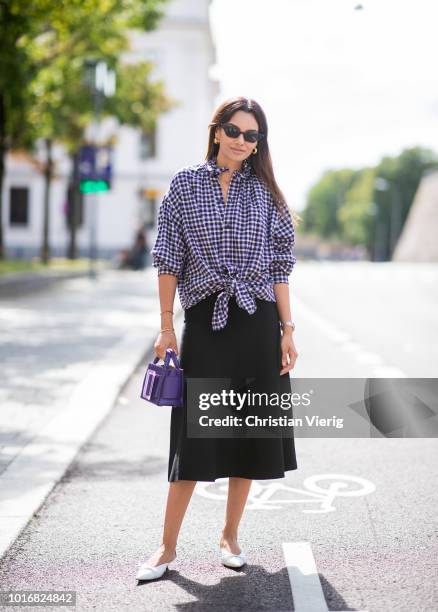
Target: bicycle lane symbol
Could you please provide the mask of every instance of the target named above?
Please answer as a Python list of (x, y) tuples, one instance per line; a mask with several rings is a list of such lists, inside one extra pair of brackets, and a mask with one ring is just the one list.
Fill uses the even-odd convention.
[[(326, 513), (336, 511), (333, 501), (340, 497), (356, 497), (370, 494), (375, 491), (376, 487), (371, 481), (361, 477), (342, 474), (318, 474), (306, 478), (303, 483), (303, 489), (288, 486), (282, 483), (272, 483), (262, 484), (258, 481), (254, 480), (251, 486), (246, 506), (247, 510), (267, 510), (280, 509), (287, 504), (317, 504), (320, 508), (312, 509), (303, 509), (303, 513)], [(221, 478), (213, 482), (198, 482), (194, 492), (203, 497), (214, 500), (225, 500), (227, 496), (228, 484), (228, 478)]]

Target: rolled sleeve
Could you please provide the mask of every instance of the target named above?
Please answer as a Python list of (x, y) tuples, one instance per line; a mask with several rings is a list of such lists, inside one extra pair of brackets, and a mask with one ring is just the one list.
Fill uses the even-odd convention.
[(295, 234), (293, 221), (289, 209), (287, 209), (280, 215), (275, 205), (272, 222), (271, 239), (272, 257), (270, 265), (270, 277), (273, 284), (278, 283), (284, 283), (288, 284), (288, 278), (291, 273), (296, 261), (293, 251), (293, 247), (295, 243)]
[(176, 175), (172, 180), (168, 190), (163, 197), (159, 210), (157, 222), (158, 223), (156, 240), (154, 245), (150, 252), (152, 259), (152, 263), (153, 267), (158, 268), (158, 275), (163, 274), (171, 274), (180, 277), (183, 271), (186, 253), (185, 240), (184, 242), (181, 209), (181, 200)]

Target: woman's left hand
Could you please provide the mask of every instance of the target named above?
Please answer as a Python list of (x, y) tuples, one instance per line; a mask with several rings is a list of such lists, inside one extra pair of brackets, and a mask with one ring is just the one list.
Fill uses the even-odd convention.
[(298, 355), (291, 332), (287, 332), (282, 334), (281, 341), (282, 365), (283, 366), (279, 374), (282, 375), (294, 368), (296, 359), (297, 359)]

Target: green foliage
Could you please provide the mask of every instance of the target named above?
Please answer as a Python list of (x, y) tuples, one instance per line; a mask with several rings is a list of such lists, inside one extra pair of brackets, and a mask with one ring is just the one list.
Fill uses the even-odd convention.
[(397, 157), (384, 157), (376, 167), (356, 170), (346, 169), (327, 171), (309, 191), (307, 202), (302, 215), (304, 220), (303, 229), (325, 238), (330, 237), (341, 238), (349, 245), (364, 245), (372, 257), (377, 253), (379, 259), (389, 259), (396, 240), (400, 234), (424, 172), (438, 168), (438, 158), (432, 150), (420, 147), (403, 150)]
[(116, 95), (105, 100), (104, 107), (104, 113), (117, 117), (120, 123), (140, 128), (146, 132), (154, 129), (158, 115), (169, 110), (177, 105), (177, 101), (164, 95), (164, 86), (161, 81), (151, 82), (150, 75), (153, 65), (147, 62), (135, 63), (116, 67), (117, 90)]
[(344, 201), (345, 195), (351, 186), (355, 176), (354, 171), (349, 169), (341, 169), (343, 170), (326, 171), (316, 185), (311, 188), (308, 195), (307, 205), (303, 213), (303, 229), (314, 232), (324, 237), (339, 237), (341, 234), (338, 217), (338, 210)]
[(344, 201), (337, 211), (337, 216), (341, 231), (341, 236), (350, 244), (356, 245), (360, 244), (367, 245), (370, 243), (371, 237), (373, 230), (373, 219), (372, 215), (373, 209), (371, 205), (374, 188), (374, 183), (375, 171), (371, 168), (366, 168), (356, 173), (355, 179), (350, 188), (345, 195)]
[[(117, 70), (119, 83), (129, 105), (130, 88), (123, 85), (126, 77), (120, 55), (129, 49), (128, 36), (129, 29), (138, 28), (148, 31), (152, 30), (163, 15), (161, 8), (167, 0), (58, 0), (0, 0), (0, 51), (1, 55), (0, 94), (3, 98), (5, 147), (29, 146), (39, 137), (62, 140), (71, 151), (80, 145), (84, 129), (91, 119), (92, 103), (90, 95), (82, 82), (85, 60), (89, 58), (102, 59), (112, 68)], [(152, 119), (168, 108), (162, 83), (151, 83), (144, 78), (141, 90), (139, 82), (131, 103), (141, 101), (141, 105), (134, 106), (129, 118), (132, 125), (151, 124)], [(114, 103), (105, 110), (116, 113), (122, 104)], [(150, 70), (145, 63), (140, 69), (144, 77)], [(127, 122), (127, 113), (123, 112), (120, 118), (123, 123)], [(145, 119), (138, 116), (142, 110), (149, 116)], [(126, 71), (131, 79), (132, 72), (129, 66)]]
[(392, 225), (395, 217), (399, 227), (395, 227), (396, 235), (400, 234), (407, 217), (422, 176), (426, 172), (432, 169), (438, 169), (438, 158), (430, 148), (414, 147), (403, 151), (398, 157), (385, 156), (376, 167), (376, 176), (387, 182), (387, 188), (383, 190), (375, 189), (374, 200), (377, 205), (376, 224), (382, 227), (386, 239), (382, 247), (382, 259), (390, 258), (394, 245), (391, 240)]
[[(0, 258), (4, 257), (2, 199), (5, 154), (9, 148), (31, 148), (38, 138), (44, 138), (48, 144), (55, 140), (62, 142), (71, 154), (75, 153), (83, 142), (85, 128), (92, 118), (93, 100), (83, 81), (85, 61), (89, 59), (105, 61), (108, 67), (117, 71), (119, 87), (113, 99), (102, 109), (102, 113), (112, 113), (123, 123), (150, 129), (159, 114), (172, 106), (165, 96), (163, 82), (150, 83), (150, 65), (146, 63), (137, 66), (138, 74), (134, 75), (132, 69), (122, 63), (123, 52), (129, 51), (129, 33), (132, 29), (153, 30), (163, 15), (162, 7), (168, 0), (0, 0)], [(46, 202), (48, 202), (51, 176), (51, 160), (47, 160), (46, 183)], [(43, 245), (44, 257), (48, 257), (47, 217), (45, 217)], [(46, 216), (50, 209), (45, 205)]]

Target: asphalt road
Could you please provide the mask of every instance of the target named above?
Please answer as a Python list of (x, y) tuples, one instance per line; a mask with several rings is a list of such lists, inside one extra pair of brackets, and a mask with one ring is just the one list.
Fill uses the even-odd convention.
[(424, 378), (438, 376), (438, 264), (346, 262), (303, 262), (295, 267), (290, 278), (293, 312), (297, 321), (296, 342), (300, 356), (294, 374), (300, 377), (363, 377), (371, 376), (380, 377), (403, 376)]
[[(141, 367), (131, 378), (112, 411), (85, 446), (74, 463), (0, 564), (0, 589), (73, 590), (77, 592), (77, 609), (105, 611), (218, 610), (294, 610), (294, 600), (311, 580), (304, 572), (288, 572), (288, 554), (305, 544), (315, 566), (324, 597), (311, 610), (367, 610), (371, 612), (430, 612), (438, 608), (437, 449), (436, 439), (296, 439), (298, 469), (280, 480), (253, 482), (251, 496), (241, 524), (240, 542), (250, 562), (238, 572), (220, 565), (217, 547), (225, 509), (225, 483), (198, 483), (185, 518), (177, 549), (178, 558), (164, 578), (156, 582), (136, 584), (135, 575), (138, 562), (155, 550), (160, 540), (167, 489), (167, 465), (169, 409), (153, 406), (138, 398), (145, 368)], [(301, 281), (294, 318), (301, 322), (298, 336), (301, 376), (323, 376), (325, 363), (338, 376), (372, 375), (371, 368), (397, 368), (414, 377), (416, 369), (407, 356), (424, 357), (424, 367), (430, 367), (437, 343), (424, 344), (436, 334), (435, 319), (430, 302), (417, 322), (418, 285), (410, 293), (401, 274), (393, 288), (396, 295), (388, 305), (384, 278), (359, 293), (363, 277), (346, 274), (342, 278), (327, 280), (321, 267), (308, 273), (309, 286)], [(436, 287), (421, 279), (425, 295), (436, 298)], [(337, 295), (340, 285), (350, 283), (344, 297)], [(336, 482), (345, 483), (345, 490), (332, 485)], [(337, 297), (322, 299), (329, 290)], [(376, 320), (375, 310), (385, 319)], [(373, 353), (382, 360), (372, 361)], [(312, 285), (319, 280), (319, 290)]]

